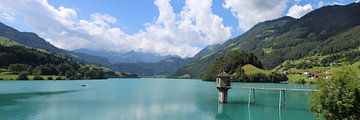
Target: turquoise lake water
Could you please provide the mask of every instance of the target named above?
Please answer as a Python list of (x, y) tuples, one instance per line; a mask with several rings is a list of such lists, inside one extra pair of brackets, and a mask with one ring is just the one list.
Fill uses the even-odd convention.
[[(249, 91), (244, 89), (229, 89), (229, 103), (225, 104), (218, 104), (217, 97), (218, 93), (214, 82), (205, 82), (198, 80), (183, 80), (169, 79), (147, 78), (138, 78), (134, 79), (119, 79), (97, 80), (57, 81), (0, 81), (0, 120), (310, 120), (314, 119), (311, 113), (308, 109), (308, 98), (312, 92), (298, 92), (292, 91), (286, 92), (285, 99), (285, 105), (279, 110), (278, 104), (279, 96), (279, 91), (274, 91), (256, 90), (256, 103), (248, 105), (248, 99)], [(86, 87), (81, 87), (82, 84), (86, 84)], [(234, 83), (237, 84), (245, 84), (243, 83)]]

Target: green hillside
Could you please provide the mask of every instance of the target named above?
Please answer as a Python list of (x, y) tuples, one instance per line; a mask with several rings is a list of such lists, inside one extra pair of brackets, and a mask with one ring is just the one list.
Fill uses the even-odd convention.
[[(258, 24), (243, 34), (224, 43), (220, 49), (215, 53), (202, 58), (194, 59), (186, 66), (177, 70), (175, 74), (177, 76), (188, 74), (194, 78), (199, 78), (215, 61), (217, 59), (233, 50), (242, 50), (252, 52), (256, 55), (266, 70), (267, 69), (273, 69), (280, 65), (286, 61), (293, 61), (306, 58), (313, 56), (331, 56), (323, 60), (321, 66), (324, 66), (332, 64), (340, 64), (352, 56), (356, 56), (360, 55), (356, 52), (341, 54), (337, 54), (358, 48), (360, 45), (360, 3), (355, 3), (344, 6), (337, 5), (331, 6), (326, 6), (313, 11), (298, 19), (288, 17), (284, 17), (277, 19), (263, 22)], [(358, 59), (350, 59), (354, 61), (358, 61)]]
[(264, 74), (271, 74), (271, 71), (262, 69), (254, 66), (255, 65), (247, 64), (243, 66), (242, 67), (243, 71), (244, 69), (245, 75), (253, 75), (261, 73)]
[(148, 76), (152, 77), (155, 76), (166, 77), (172, 74), (177, 69), (187, 64), (188, 60), (177, 57), (170, 57), (155, 63), (146, 63), (142, 62), (136, 63), (119, 63), (111, 65), (110, 68), (114, 69), (115, 70), (127, 72), (134, 73), (140, 76)]
[(109, 65), (110, 63), (106, 58), (90, 55), (82, 53), (78, 53), (64, 50), (56, 47), (37, 35), (37, 34), (29, 32), (21, 32), (15, 29), (0, 22), (0, 36), (3, 37), (10, 39), (13, 41), (17, 42), (19, 44), (27, 46), (38, 49), (41, 49), (49, 52), (58, 54), (63, 56), (67, 56), (67, 57), (83, 63), (95, 64), (100, 65)]
[(262, 66), (262, 65), (254, 54), (238, 50), (234, 50), (224, 56), (222, 56), (213, 63), (205, 72), (202, 77), (203, 80), (215, 80), (217, 74), (223, 71), (227, 72), (231, 74), (236, 74), (234, 73), (240, 74), (241, 72), (241, 68), (243, 65), (250, 64), (254, 65), (261, 68)]
[(233, 81), (242, 82), (279, 82), (288, 80), (287, 76), (286, 75), (275, 72), (271, 72), (266, 70), (261, 69), (262, 65), (254, 54), (239, 50), (232, 50), (231, 52), (217, 59), (202, 76), (202, 79), (207, 81), (211, 81), (215, 80), (217, 74), (223, 71), (229, 73), (231, 76)]
[(289, 74), (288, 75), (290, 82), (297, 83), (298, 83), (300, 79), (301, 81), (310, 83), (315, 81), (309, 81), (307, 77), (308, 75), (303, 73), (318, 73), (322, 76), (320, 77), (322, 78), (326, 76), (331, 76), (332, 73), (337, 70), (341, 68), (344, 66), (350, 65), (352, 69), (358, 75), (360, 75), (360, 66), (359, 68), (360, 60), (360, 50), (359, 48), (353, 49), (346, 51), (339, 52), (334, 54), (324, 55), (316, 55), (308, 57), (306, 57), (296, 60), (287, 60), (277, 67), (272, 70), (277, 71), (281, 71), (284, 69), (288, 69)]
[(100, 67), (99, 66), (82, 64), (65, 57), (48, 52), (30, 47), (22, 45), (14, 41), (2, 37), (0, 40), (0, 75), (0, 79), (25, 79), (23, 80), (30, 79), (102, 79), (112, 77), (129, 77), (133, 76), (132, 74), (115, 72), (108, 68)]
[(8, 39), (4, 37), (1, 37), (0, 35), (0, 45), (5, 46), (9, 46), (7, 47), (12, 46), (19, 46), (22, 45), (14, 41)]

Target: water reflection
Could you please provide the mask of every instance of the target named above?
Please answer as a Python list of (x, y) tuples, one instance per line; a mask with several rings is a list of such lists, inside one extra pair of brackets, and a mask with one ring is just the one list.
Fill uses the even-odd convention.
[(224, 104), (220, 103), (218, 103), (218, 112), (216, 116), (215, 117), (216, 120), (233, 120), (235, 119), (231, 119), (230, 116), (228, 116), (225, 112), (224, 114), (224, 110), (223, 107), (224, 109)]
[(64, 94), (74, 92), (80, 91), (78, 90), (64, 90), (62, 91), (54, 91), (38, 92), (21, 93), (14, 93), (0, 94), (0, 98), (1, 102), (0, 103), (0, 107), (5, 106), (13, 105), (18, 103), (18, 101), (22, 99), (26, 99), (39, 96), (46, 96), (51, 95)]
[[(8, 82), (9, 84), (0, 84), (3, 92), (10, 91), (18, 93), (0, 94), (0, 120), (18, 119), (29, 120), (40, 120), (44, 119), (61, 120), (77, 120), (81, 119), (96, 120), (100, 119), (141, 120), (145, 119), (156, 120), (183, 119), (188, 120), (260, 120), (266, 119), (269, 120), (276, 120), (280, 119), (289, 120), (293, 120), (312, 119), (312, 115), (306, 108), (306, 100), (308, 95), (306, 93), (290, 92), (286, 94), (286, 107), (278, 108), (279, 93), (272, 91), (256, 91), (256, 104), (249, 104), (249, 90), (231, 90), (229, 96), (229, 103), (225, 104), (218, 104), (217, 99), (217, 91), (213, 83), (199, 81), (155, 80), (144, 79), (132, 80), (87, 81), (86, 91), (83, 87), (80, 91), (71, 89), (79, 89), (79, 85), (84, 83), (81, 81), (57, 81), (56, 84), (47, 82), (28, 82)], [(34, 89), (32, 91), (40, 91), (60, 90), (68, 89), (65, 91), (38, 92), (24, 93), (19, 93), (25, 91), (30, 91), (26, 88)], [(251, 99), (255, 99), (252, 95)]]
[(251, 120), (251, 114), (250, 105), (250, 101), (248, 104), (248, 114), (249, 120)]
[[(226, 111), (226, 109), (230, 109), (232, 108), (227, 108), (226, 105), (219, 103), (218, 106), (217, 112), (218, 111), (215, 117), (216, 120), (236, 120), (239, 118), (231, 118), (231, 115), (228, 115), (228, 112), (224, 112), (224, 108)], [(248, 119), (249, 120), (253, 120), (252, 117), (253, 116), (252, 113), (252, 106), (253, 108), (255, 104), (248, 104), (247, 109), (246, 107), (247, 111), (247, 114), (248, 112), (247, 116), (242, 116), (245, 118), (247, 117)], [(282, 109), (283, 111), (282, 107), (279, 107), (278, 112), (278, 120), (282, 120)], [(266, 119), (270, 119), (272, 118), (268, 118)], [(238, 112), (240, 112), (239, 110)], [(255, 117), (254, 119), (256, 119)], [(285, 111), (285, 108), (284, 109)]]
[[(215, 103), (216, 110), (213, 111), (217, 115), (212, 119), (221, 120), (236, 120), (240, 119), (245, 120), (262, 120), (265, 118), (268, 120), (296, 120), (309, 119), (309, 120), (313, 119), (311, 114), (312, 113), (308, 112), (306, 100), (307, 92), (287, 92), (286, 96), (279, 96), (279, 91), (256, 91), (256, 102), (253, 96), (250, 91), (246, 90), (247, 91), (237, 91), (233, 90), (230, 97), (229, 102), (225, 104), (217, 104), (216, 94), (214, 93), (213, 103)], [(199, 106), (203, 110), (211, 114), (212, 111), (209, 111), (210, 107), (206, 106)], [(283, 97), (286, 97), (286, 107), (283, 101), (279, 108), (279, 99), (285, 101)], [(203, 94), (198, 96), (204, 96)]]

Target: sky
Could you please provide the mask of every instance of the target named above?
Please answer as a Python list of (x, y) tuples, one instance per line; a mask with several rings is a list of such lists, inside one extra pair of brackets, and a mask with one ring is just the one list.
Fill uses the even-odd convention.
[(119, 52), (122, 53), (131, 51), (135, 51), (165, 55), (177, 55), (183, 57), (190, 57), (194, 55), (207, 45), (217, 44), (221, 44), (228, 40), (244, 33), (257, 23), (285, 16), (290, 16), (295, 18), (299, 18), (311, 11), (326, 5), (343, 5), (355, 2), (359, 2), (359, 0), (0, 0), (0, 21), (21, 31), (34, 32), (55, 46), (68, 50), (84, 49)]

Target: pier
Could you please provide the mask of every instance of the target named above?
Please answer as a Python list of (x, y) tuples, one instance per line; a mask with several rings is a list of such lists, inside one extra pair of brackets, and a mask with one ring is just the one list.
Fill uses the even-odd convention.
[(219, 74), (217, 76), (216, 82), (216, 86), (219, 91), (219, 95), (218, 98), (219, 103), (225, 103), (227, 102), (228, 92), (229, 89), (248, 89), (249, 91), (248, 100), (249, 104), (251, 103), (255, 103), (256, 101), (256, 90), (268, 90), (279, 91), (279, 107), (281, 107), (281, 105), (285, 105), (285, 95), (286, 91), (296, 91), (311, 92), (315, 92), (319, 91), (316, 85), (301, 85), (293, 84), (295, 85), (289, 84), (273, 84), (253, 85), (249, 84), (239, 85), (231, 85), (231, 81), (229, 73), (223, 72)]

